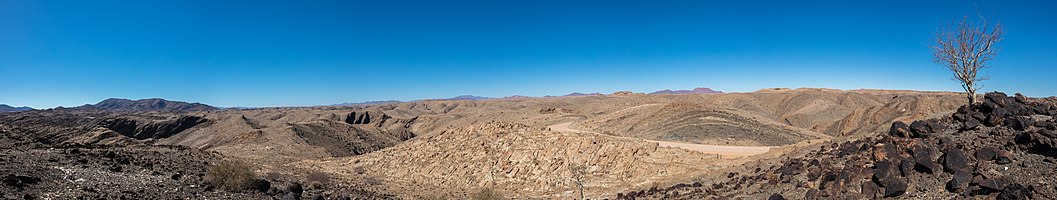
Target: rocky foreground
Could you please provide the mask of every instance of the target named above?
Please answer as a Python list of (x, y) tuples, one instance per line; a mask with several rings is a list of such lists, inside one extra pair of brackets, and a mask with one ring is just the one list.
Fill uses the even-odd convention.
[(1057, 199), (1057, 140), (1056, 127), (1057, 109), (1051, 99), (1030, 99), (1018, 94), (1014, 98), (1002, 93), (986, 93), (984, 102), (974, 107), (962, 107), (948, 117), (917, 121), (908, 125), (903, 122), (893, 122), (889, 133), (846, 142), (834, 142), (800, 156), (787, 157), (775, 165), (750, 166), (728, 173), (712, 183), (700, 182), (640, 190), (617, 194), (616, 199), (651, 199), (664, 198), (716, 199), (731, 198), (808, 199), (860, 199), (897, 198), (920, 199), (976, 198), (997, 199)]

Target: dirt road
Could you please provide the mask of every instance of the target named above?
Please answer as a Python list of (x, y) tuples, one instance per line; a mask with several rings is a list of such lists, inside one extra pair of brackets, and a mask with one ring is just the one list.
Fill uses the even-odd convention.
[[(708, 154), (714, 154), (726, 157), (741, 157), (755, 155), (768, 152), (773, 146), (732, 146), (712, 145), (685, 143), (680, 142), (662, 141), (646, 140), (646, 141), (658, 143), (661, 147), (672, 147), (681, 148), (694, 151), (702, 152)], [(590, 133), (599, 134), (593, 132), (574, 129), (570, 127), (571, 122), (566, 122), (548, 126), (552, 131), (567, 132)]]

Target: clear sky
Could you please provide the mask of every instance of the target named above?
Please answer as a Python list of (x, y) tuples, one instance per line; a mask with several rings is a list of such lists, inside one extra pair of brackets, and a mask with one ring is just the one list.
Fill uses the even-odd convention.
[(395, 99), (402, 100), (449, 97), (466, 94), (497, 97), (516, 95), (541, 96), (579, 92), (650, 91), (702, 87), (731, 92), (747, 92), (770, 87), (815, 87), (845, 89), (865, 88), (960, 91), (946, 70), (932, 61), (926, 45), (938, 25), (978, 12), (1003, 23), (1007, 30), (1005, 40), (982, 91), (1020, 92), (1030, 96), (1057, 96), (1057, 1), (540, 1), (218, 1), (214, 0), (190, 1), (46, 1), (0, 0), (0, 104), (41, 108), (83, 105), (112, 97), (138, 99), (154, 97), (211, 104), (217, 106), (298, 106)]

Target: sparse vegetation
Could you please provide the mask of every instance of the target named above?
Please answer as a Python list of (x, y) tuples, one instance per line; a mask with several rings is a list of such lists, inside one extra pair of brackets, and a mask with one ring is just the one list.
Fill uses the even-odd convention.
[(980, 70), (991, 67), (985, 64), (994, 58), (1000, 49), (995, 45), (1003, 39), (1004, 30), (999, 22), (992, 26), (982, 15), (978, 21), (971, 21), (969, 16), (965, 16), (961, 22), (949, 24), (940, 28), (937, 32), (930, 48), (934, 57), (933, 61), (942, 65), (950, 70), (953, 74), (953, 79), (960, 82), (963, 89), (966, 93), (970, 106), (977, 103), (975, 92), (980, 89), (980, 81), (988, 80), (990, 76), (982, 75)]
[(243, 162), (235, 161), (224, 161), (211, 167), (206, 173), (205, 180), (214, 186), (227, 191), (239, 191), (255, 187), (258, 181), (258, 177), (254, 172), (252, 166)]
[(470, 198), (474, 200), (498, 200), (507, 199), (500, 192), (495, 190), (491, 188), (481, 188), (477, 190), (471, 194)]
[(330, 181), (330, 177), (331, 176), (326, 173), (317, 171), (316, 172), (312, 172), (306, 175), (305, 179), (309, 182), (310, 186), (314, 188), (322, 188), (327, 185)]

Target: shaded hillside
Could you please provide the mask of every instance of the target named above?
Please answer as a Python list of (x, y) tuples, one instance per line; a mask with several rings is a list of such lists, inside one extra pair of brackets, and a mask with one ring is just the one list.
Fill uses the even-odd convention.
[(114, 98), (110, 98), (95, 104), (80, 106), (74, 108), (85, 109), (94, 109), (118, 111), (206, 111), (217, 110), (217, 108), (215, 107), (199, 103), (190, 103), (177, 101), (173, 101), (157, 98), (134, 100)]
[(670, 104), (648, 104), (633, 107), (590, 119), (582, 123), (584, 128), (607, 134), (611, 134), (629, 137), (667, 141), (681, 141), (705, 144), (743, 145), (775, 146), (792, 144), (798, 142), (813, 139), (819, 139), (821, 136), (778, 123), (770, 123), (766, 120), (730, 109), (716, 108), (703, 105), (687, 103), (674, 103)]
[(33, 108), (22, 106), (24, 107), (13, 107), (8, 105), (2, 104), (0, 104), (0, 112), (16, 112), (25, 111), (34, 110)]

